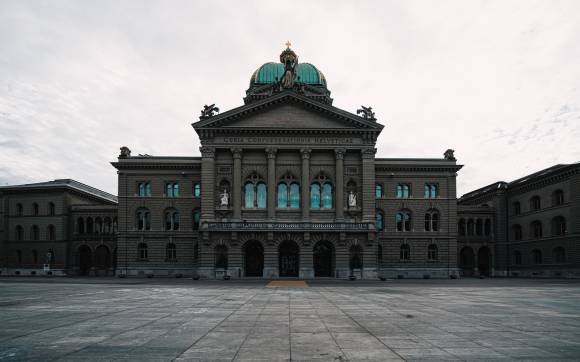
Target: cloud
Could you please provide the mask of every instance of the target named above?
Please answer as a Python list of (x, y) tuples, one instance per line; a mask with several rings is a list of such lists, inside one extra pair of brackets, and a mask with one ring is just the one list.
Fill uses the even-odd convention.
[(158, 155), (198, 155), (199, 140), (190, 126), (204, 103), (217, 103), (223, 111), (241, 105), (251, 73), (264, 62), (275, 61), (286, 40), (290, 40), (302, 61), (314, 63), (325, 73), (336, 106), (354, 112), (361, 104), (372, 105), (385, 128), (378, 141), (378, 157), (441, 157), (444, 149), (455, 148), (459, 162), (465, 165), (458, 178), (458, 194), (498, 180), (511, 180), (556, 163), (578, 162), (580, 151), (576, 144), (580, 134), (580, 68), (576, 65), (580, 55), (580, 3), (573, 1), (430, 1), (295, 2), (289, 7), (285, 2), (247, 1), (192, 2), (188, 1), (157, 2), (139, 1), (60, 2), (3, 1), (0, 6), (0, 184), (30, 182), (58, 178), (74, 178), (116, 194), (116, 172), (108, 163), (116, 158), (120, 145), (128, 145), (134, 152)]

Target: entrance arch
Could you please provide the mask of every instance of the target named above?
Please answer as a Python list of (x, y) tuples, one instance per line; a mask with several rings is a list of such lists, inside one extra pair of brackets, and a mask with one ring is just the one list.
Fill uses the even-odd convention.
[(81, 245), (78, 250), (79, 260), (79, 274), (82, 275), (88, 275), (90, 270), (92, 266), (92, 252), (90, 248), (86, 245)]
[(244, 257), (245, 277), (263, 277), (264, 259), (264, 249), (260, 242), (256, 241), (248, 241), (244, 247)]
[(335, 253), (334, 247), (331, 242), (326, 241), (320, 241), (315, 244), (313, 251), (314, 273), (315, 277), (334, 277)]
[(111, 268), (111, 255), (109, 250), (108, 247), (104, 245), (100, 245), (95, 249), (94, 262), (96, 269), (103, 270), (107, 270)]
[(491, 253), (489, 248), (487, 247), (481, 247), (478, 252), (478, 265), (479, 273), (480, 275), (489, 276), (491, 275)]
[(461, 269), (464, 276), (473, 276), (474, 272), (475, 262), (475, 257), (473, 249), (470, 247), (463, 247), (460, 252), (460, 260), (459, 264)]
[(279, 249), (279, 273), (280, 277), (299, 277), (299, 246), (293, 241), (285, 241), (280, 244)]

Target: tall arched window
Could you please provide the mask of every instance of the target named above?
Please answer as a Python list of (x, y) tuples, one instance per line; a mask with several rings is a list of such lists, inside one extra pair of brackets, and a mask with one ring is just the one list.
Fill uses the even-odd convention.
[(294, 182), (290, 184), (290, 190), (289, 194), (290, 208), (292, 209), (296, 209), (300, 208), (300, 188), (299, 184)]
[(84, 233), (85, 231), (84, 219), (81, 217), (80, 216), (77, 220), (77, 232), (80, 234)]
[(490, 219), (486, 219), (484, 225), (484, 232), (485, 236), (490, 236), (491, 234), (491, 221)]
[(552, 197), (552, 205), (555, 206), (562, 205), (564, 202), (564, 192), (561, 190), (557, 190), (553, 192)]
[(166, 197), (179, 197), (179, 183), (175, 182), (169, 182), (171, 183), (166, 183), (165, 188), (166, 186)]
[(552, 235), (557, 236), (565, 235), (566, 233), (566, 219), (562, 216), (557, 216), (552, 219)]
[(522, 263), (522, 256), (520, 251), (517, 250), (513, 252), (513, 264), (516, 265), (521, 265)]
[(434, 209), (429, 209), (425, 215), (425, 231), (439, 231), (439, 213), (438, 211)]
[(138, 244), (138, 255), (140, 259), (144, 260), (148, 259), (148, 251), (147, 244), (143, 242)]
[(103, 232), (108, 234), (112, 232), (112, 221), (110, 217), (105, 217), (104, 219)]
[(542, 252), (538, 249), (534, 249), (532, 252), (532, 259), (534, 264), (542, 264)]
[(539, 196), (533, 196), (530, 200), (530, 209), (533, 210), (537, 210), (541, 209), (541, 200)]
[(198, 230), (200, 225), (201, 214), (201, 210), (199, 209), (197, 209), (193, 211), (193, 228), (194, 230)]
[(397, 186), (396, 193), (396, 197), (399, 198), (409, 198), (410, 196), (410, 192), (411, 188), (410, 184), (398, 184)]
[(199, 183), (195, 183), (194, 185), (193, 194), (194, 198), (200, 198), (201, 196), (201, 184)]
[(459, 221), (458, 228), (458, 232), (460, 236), (465, 236), (466, 234), (466, 224), (465, 219), (461, 218)]
[(310, 207), (314, 209), (316, 209), (320, 208), (321, 202), (321, 192), (320, 185), (317, 183), (312, 183), (310, 189), (310, 194), (311, 200)]
[(565, 263), (566, 261), (565, 249), (562, 247), (555, 247), (553, 251), (553, 259), (555, 263)]
[(410, 246), (407, 244), (402, 244), (400, 247), (400, 259), (403, 260), (410, 260)]
[(254, 208), (255, 206), (255, 195), (254, 184), (250, 182), (247, 182), (244, 187), (245, 208)]
[(32, 240), (39, 240), (40, 236), (39, 227), (37, 225), (33, 225), (31, 229), (31, 232)]
[(149, 210), (145, 208), (141, 208), (137, 210), (136, 215), (136, 224), (137, 230), (150, 230), (151, 228), (151, 219)]
[(16, 215), (19, 216), (23, 216), (23, 205), (19, 203), (16, 206)]
[(320, 174), (311, 185), (311, 208), (316, 209), (331, 209), (333, 206), (333, 186), (326, 175)]
[(267, 187), (265, 183), (260, 176), (256, 173), (252, 173), (249, 177), (248, 181), (244, 184), (244, 206), (249, 209), (256, 208), (262, 209), (266, 208), (267, 202)]
[(215, 248), (215, 268), (223, 269), (227, 269), (228, 267), (228, 251), (227, 246), (223, 245), (217, 245)]
[(49, 204), (49, 214), (50, 216), (54, 216), (55, 214), (55, 204), (51, 202)]
[(467, 235), (469, 236), (473, 236), (475, 231), (475, 224), (473, 220), (474, 219), (468, 219), (467, 224)]
[(39, 205), (37, 203), (33, 203), (33, 215), (37, 216), (38, 214), (39, 216)]
[(542, 228), (542, 224), (540, 221), (536, 220), (531, 223), (531, 236), (536, 239), (542, 238), (543, 232)]
[(277, 207), (282, 209), (289, 208), (296, 209), (300, 207), (299, 203), (300, 201), (300, 188), (299, 183), (295, 181), (294, 175), (287, 173), (279, 183), (277, 189)]
[(87, 217), (86, 222), (86, 233), (90, 233), (89, 234), (93, 233), (93, 219), (91, 217)]
[(380, 184), (376, 184), (375, 189), (375, 196), (377, 199), (382, 198), (384, 194), (383, 190), (383, 186)]
[(267, 187), (265, 183), (264, 182), (260, 182), (256, 185), (257, 195), (256, 199), (257, 203), (257, 208), (261, 209), (265, 209), (267, 206)]
[(333, 206), (333, 198), (332, 185), (330, 182), (326, 182), (323, 184), (322, 195), (322, 208), (327, 209), (331, 209)]
[(430, 244), (428, 247), (428, 260), (430, 261), (434, 261), (438, 260), (438, 249), (437, 245), (433, 244)]
[(278, 193), (277, 197), (278, 203), (277, 207), (280, 208), (287, 208), (288, 206), (288, 197), (289, 199), (288, 191), (288, 187), (286, 183), (282, 182), (278, 184), (278, 188), (277, 193)]
[(175, 244), (170, 242), (166, 244), (166, 260), (171, 261), (175, 261), (176, 259), (176, 246)]
[(48, 240), (50, 240), (52, 241), (56, 239), (55, 225), (48, 225), (47, 230)]
[(174, 209), (170, 209), (165, 211), (164, 217), (165, 221), (165, 230), (179, 230), (179, 226), (180, 222), (179, 218), (180, 216), (178, 211)]
[(476, 235), (478, 236), (482, 236), (483, 234), (483, 221), (481, 219), (477, 219), (476, 222)]
[(22, 226), (21, 225), (17, 225), (15, 230), (16, 236), (16, 240), (20, 241), (24, 239), (24, 230)]
[(397, 212), (396, 217), (396, 223), (397, 231), (411, 231), (411, 215), (409, 211), (404, 210), (402, 211)]
[(95, 233), (100, 234), (98, 233), (102, 233), (102, 219), (99, 217), (98, 216), (95, 220)]
[(523, 234), (521, 225), (517, 224), (516, 224), (512, 227), (514, 238), (514, 240), (518, 241), (522, 240), (522, 236)]
[(382, 211), (380, 210), (376, 210), (376, 218), (375, 222), (376, 230), (379, 231), (383, 231), (384, 229), (384, 216)]

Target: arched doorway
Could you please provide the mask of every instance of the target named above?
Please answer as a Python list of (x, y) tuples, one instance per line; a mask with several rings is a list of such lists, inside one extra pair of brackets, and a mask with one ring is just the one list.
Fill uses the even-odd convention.
[(299, 277), (299, 247), (295, 242), (291, 241), (286, 241), (281, 243), (279, 247), (279, 273), (280, 277)]
[(327, 241), (320, 241), (314, 246), (313, 253), (314, 271), (315, 277), (334, 277), (334, 266), (335, 254), (333, 245)]
[(459, 264), (461, 269), (464, 276), (473, 276), (474, 272), (475, 262), (475, 256), (472, 247), (463, 247), (460, 252), (460, 260)]
[(108, 271), (111, 267), (111, 257), (110, 252), (107, 246), (103, 245), (100, 245), (95, 249), (94, 264), (97, 270), (103, 270)]
[(478, 265), (479, 273), (480, 275), (489, 276), (491, 275), (491, 253), (489, 248), (487, 247), (481, 247), (478, 252)]
[(244, 256), (245, 276), (250, 277), (263, 277), (264, 257), (264, 251), (263, 247), (260, 242), (256, 241), (249, 241), (245, 244), (244, 251)]
[(78, 250), (79, 260), (79, 274), (82, 275), (88, 275), (92, 265), (92, 253), (90, 248), (86, 245), (81, 245)]

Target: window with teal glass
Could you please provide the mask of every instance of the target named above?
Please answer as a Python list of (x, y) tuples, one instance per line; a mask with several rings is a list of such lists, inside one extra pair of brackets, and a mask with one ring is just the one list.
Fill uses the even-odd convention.
[(438, 197), (438, 185), (436, 184), (425, 184), (425, 198), (434, 198)]
[(377, 232), (378, 231), (382, 231), (384, 227), (384, 220), (383, 213), (379, 210), (377, 210), (376, 213), (376, 219), (375, 224)]
[(178, 197), (179, 195), (179, 184), (177, 183), (167, 183), (166, 186), (166, 196), (169, 197)]
[(399, 198), (409, 198), (410, 196), (410, 185), (408, 184), (398, 184), (397, 186), (397, 190), (396, 197)]
[(323, 208), (327, 209), (331, 209), (333, 206), (332, 183), (327, 182), (323, 184), (322, 198), (323, 204)]
[(313, 183), (310, 188), (311, 200), (310, 204), (311, 208), (316, 209), (320, 208), (321, 204), (321, 202), (320, 185), (317, 183)]
[(256, 188), (257, 190), (257, 208), (266, 208), (267, 200), (267, 188), (265, 183), (261, 182), (259, 183), (258, 183)]
[(377, 199), (382, 197), (383, 195), (383, 189), (382, 185), (378, 184), (376, 184), (375, 189), (375, 195)]
[(139, 196), (145, 196), (145, 183), (141, 182), (139, 183), (138, 184), (138, 192)]
[(255, 198), (254, 184), (250, 182), (249, 182), (245, 184), (244, 188), (245, 208), (254, 208)]
[(279, 183), (277, 192), (278, 192), (277, 198), (278, 202), (277, 207), (280, 208), (287, 208), (288, 206), (288, 188), (286, 184), (287, 183)]
[(174, 197), (178, 197), (179, 195), (179, 185), (178, 183), (174, 183), (173, 186), (173, 195)]
[(300, 189), (299, 184), (295, 183), (290, 184), (290, 194), (289, 192), (290, 198), (289, 196), (290, 202), (290, 208), (293, 209), (298, 209), (300, 206)]
[(196, 198), (200, 198), (201, 196), (201, 184), (197, 183), (195, 184), (194, 185), (194, 197)]

